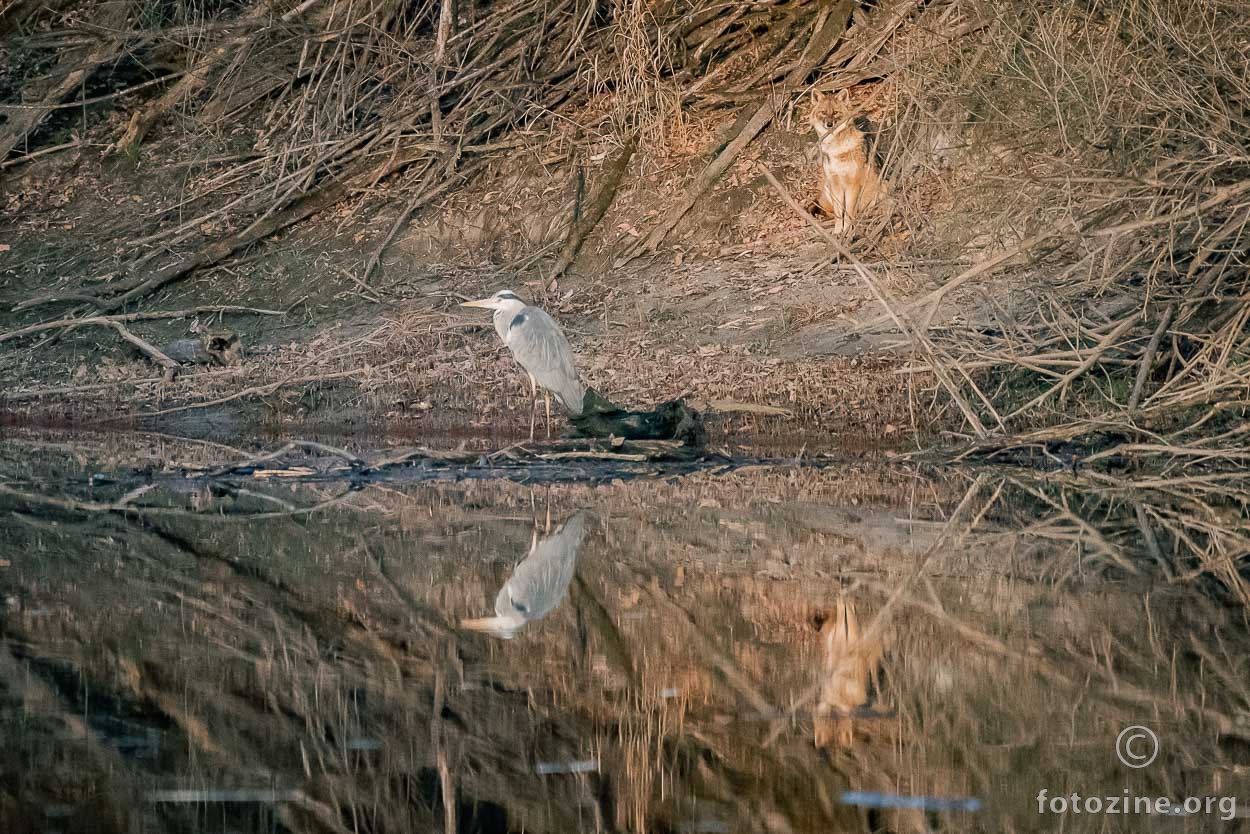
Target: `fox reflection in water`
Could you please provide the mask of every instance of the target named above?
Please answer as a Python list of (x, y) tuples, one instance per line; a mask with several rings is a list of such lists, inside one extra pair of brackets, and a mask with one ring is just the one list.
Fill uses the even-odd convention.
[(528, 555), (514, 569), (512, 574), (497, 595), (495, 603), (496, 616), (462, 621), (462, 628), (485, 632), (509, 640), (526, 624), (544, 617), (556, 608), (564, 599), (573, 576), (576, 560), (585, 534), (585, 512), (578, 512), (565, 521), (555, 532), (541, 539), (535, 534)]
[(883, 650), (881, 640), (873, 635), (865, 636), (861, 631), (854, 604), (840, 598), (832, 610), (818, 612), (813, 618), (813, 625), (819, 630), (823, 660), (820, 690), (815, 719), (815, 742), (818, 747), (826, 747), (836, 742), (839, 747), (849, 747), (853, 741), (854, 719), (869, 704), (870, 685), (881, 662)]

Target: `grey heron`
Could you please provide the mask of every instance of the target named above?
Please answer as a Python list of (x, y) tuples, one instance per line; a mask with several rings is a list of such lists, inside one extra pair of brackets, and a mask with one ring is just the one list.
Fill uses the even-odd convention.
[(585, 387), (578, 377), (570, 345), (559, 325), (541, 308), (526, 305), (512, 290), (502, 290), (487, 298), (462, 303), (461, 306), (493, 310), (493, 323), (497, 334), (529, 376), (532, 393), (530, 439), (533, 440), (537, 406), (537, 388), (543, 388), (546, 402), (548, 436), (550, 436), (550, 397), (552, 393), (571, 416), (577, 416), (582, 412)]
[(585, 527), (585, 512), (578, 512), (569, 518), (551, 535), (538, 540), (536, 534), (526, 558), (519, 563), (497, 595), (495, 603), (496, 617), (462, 620), (461, 627), (486, 632), (509, 640), (527, 623), (543, 618), (563, 602), (574, 573), (576, 559), (584, 537)]

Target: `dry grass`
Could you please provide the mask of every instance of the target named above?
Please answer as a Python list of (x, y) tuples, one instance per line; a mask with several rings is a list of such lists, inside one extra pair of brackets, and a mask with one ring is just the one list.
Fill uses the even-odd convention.
[(997, 280), (954, 278), (949, 297), (933, 292), (915, 310), (927, 325), (940, 301), (965, 298), (964, 316), (941, 315), (936, 334), (950, 367), (969, 374), (968, 397), (987, 421), (1009, 436), (1045, 423), (1063, 438), (1093, 431), (1117, 432), (1173, 459), (1172, 448), (1200, 442), (1211, 452), (1240, 442), (1225, 432), (1247, 404), (1247, 220), (1250, 216), (1250, 92), (1244, 71), (1250, 25), (1233, 3), (1136, 1), (1111, 8), (1061, 0), (1040, 5), (1008, 2), (957, 3), (961, 37), (942, 46), (936, 34), (915, 39), (938, 58), (921, 60), (901, 49), (895, 122), (905, 148), (893, 158), (905, 217), (916, 212), (906, 201), (936, 176), (949, 185), (941, 210), (917, 237), (936, 254), (979, 252), (981, 261), (1024, 247), (997, 267)]
[[(130, 230), (128, 279), (92, 292), (109, 309), (139, 300), (152, 291), (294, 223), (385, 187), (393, 196), (399, 214), (383, 249), (411, 216), (519, 147), (548, 145), (561, 158), (576, 146), (638, 133), (652, 143), (669, 133), (684, 134), (684, 114), (713, 93), (702, 89), (714, 80), (723, 86), (750, 80), (767, 87), (807, 45), (820, 4), (807, 0), (742, 9), (723, 21), (718, 5), (705, 1), (659, 6), (624, 0), (603, 8), (575, 0), (550, 3), (522, 0), (456, 6), (436, 0), (332, 3), (305, 1), (205, 10), (197, 25), (160, 22), (117, 43), (115, 49), (141, 63), (157, 53), (177, 56), (184, 66), (162, 77), (169, 85), (157, 98), (133, 101), (130, 121), (113, 142), (113, 153), (143, 154), (171, 118), (179, 117), (160, 149), (196, 164), (179, 198), (151, 208), (142, 228)], [(13, 18), (15, 28), (72, 27), (73, 11), (29, 9)], [(18, 97), (23, 79), (16, 79), (9, 96)]]

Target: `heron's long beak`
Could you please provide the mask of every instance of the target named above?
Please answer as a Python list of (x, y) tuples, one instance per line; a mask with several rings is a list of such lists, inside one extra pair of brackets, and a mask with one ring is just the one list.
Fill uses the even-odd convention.
[(460, 624), (462, 628), (475, 631), (488, 633), (503, 639), (513, 639), (523, 624), (511, 618), (495, 616), (475, 619), (462, 619)]
[(494, 305), (492, 299), (488, 298), (486, 299), (477, 300), (473, 301), (463, 302), (458, 306), (488, 309), (493, 309)]

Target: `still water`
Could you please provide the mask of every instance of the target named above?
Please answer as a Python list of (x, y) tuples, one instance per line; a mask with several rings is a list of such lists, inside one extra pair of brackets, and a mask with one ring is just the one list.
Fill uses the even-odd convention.
[(1225, 482), (1188, 488), (1090, 475), (929, 466), (861, 455), (838, 461), (777, 460), (672, 471), (635, 464), (582, 484), (486, 470), (470, 461), (431, 477), (341, 478), (317, 455), (298, 465), (280, 458), (221, 475), (221, 465), (261, 451), (141, 435), (108, 438), (9, 435), (0, 450), (0, 832), (607, 832), (1250, 831), (1250, 666), (1246, 598), (1247, 523)]

